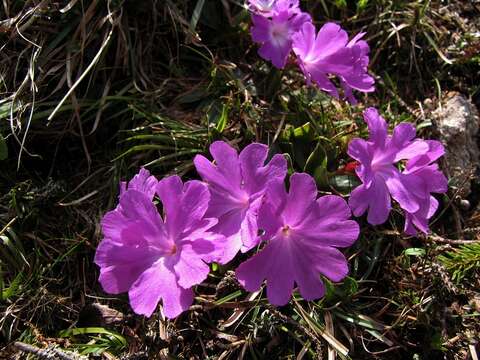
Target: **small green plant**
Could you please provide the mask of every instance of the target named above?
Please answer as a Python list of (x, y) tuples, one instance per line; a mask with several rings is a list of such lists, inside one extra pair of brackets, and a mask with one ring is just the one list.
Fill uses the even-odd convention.
[(476, 275), (478, 276), (480, 267), (480, 243), (472, 243), (474, 244), (463, 245), (457, 249), (446, 253), (437, 257), (452, 275), (452, 280), (459, 284), (464, 278)]
[[(87, 328), (75, 328), (64, 330), (59, 333), (59, 336), (63, 338), (68, 338), (73, 342), (72, 347), (79, 351), (81, 355), (90, 354), (101, 354), (106, 351), (114, 353), (119, 353), (127, 348), (128, 344), (125, 338), (121, 335), (113, 331), (100, 327), (91, 327)], [(84, 340), (89, 340), (85, 342), (81, 342)]]

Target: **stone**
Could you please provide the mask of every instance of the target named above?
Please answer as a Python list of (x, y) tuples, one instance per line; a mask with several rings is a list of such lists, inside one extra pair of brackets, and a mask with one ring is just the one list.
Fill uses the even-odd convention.
[(446, 172), (454, 191), (458, 189), (459, 191), (458, 195), (463, 198), (467, 197), (471, 191), (471, 180), (479, 168), (480, 154), (478, 143), (478, 138), (479, 124), (480, 120), (478, 111), (473, 103), (459, 93), (448, 93), (445, 101), (442, 107), (434, 111), (433, 115), (434, 119), (434, 123), (438, 132), (439, 139), (444, 145), (446, 149), (445, 161), (446, 165)]

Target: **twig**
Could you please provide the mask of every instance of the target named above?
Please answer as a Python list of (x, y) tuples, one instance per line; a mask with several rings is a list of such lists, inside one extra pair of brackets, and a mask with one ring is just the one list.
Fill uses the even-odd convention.
[(33, 354), (41, 359), (50, 360), (59, 360), (57, 359), (66, 360), (87, 360), (87, 358), (83, 356), (72, 353), (67, 353), (53, 347), (45, 348), (47, 349), (42, 349), (32, 345), (21, 342), (15, 342), (14, 345), (16, 348), (23, 352)]
[(448, 272), (442, 264), (435, 262), (434, 261), (431, 265), (432, 269), (433, 270), (437, 271), (443, 281), (445, 287), (453, 293), (455, 294), (459, 294), (459, 290), (457, 286), (453, 283), (449, 276)]
[(432, 241), (435, 242), (448, 244), (453, 245), (458, 245), (471, 244), (480, 243), (480, 240), (456, 240), (452, 239), (444, 238), (438, 235), (432, 234), (427, 237), (427, 239)]

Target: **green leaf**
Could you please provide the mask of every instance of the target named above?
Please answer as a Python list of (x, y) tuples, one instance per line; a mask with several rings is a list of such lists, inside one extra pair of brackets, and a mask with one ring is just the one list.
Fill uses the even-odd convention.
[(219, 268), (218, 263), (214, 262), (211, 264), (211, 268), (213, 272), (216, 272)]
[(431, 347), (436, 350), (443, 351), (447, 351), (447, 348), (443, 345), (444, 341), (444, 339), (443, 339), (440, 331), (438, 330), (436, 330), (433, 334), (431, 338)]
[(294, 129), (293, 134), (296, 140), (297, 139), (307, 141), (312, 141), (315, 139), (316, 135), (315, 131), (312, 127), (309, 121), (303, 125)]
[(343, 283), (341, 287), (342, 291), (344, 292), (347, 297), (352, 296), (357, 293), (358, 289), (358, 284), (356, 280), (354, 278), (350, 277), (347, 276), (343, 281)]
[(453, 61), (447, 58), (440, 49), (437, 44), (432, 37), (431, 37), (425, 32), (423, 33), (428, 41), (437, 53), (439, 56), (445, 63), (450, 65), (453, 64)]
[(285, 153), (282, 155), (286, 158), (287, 162), (287, 168), (288, 174), (289, 176), (293, 174), (295, 171), (293, 164), (293, 162), (292, 158), (289, 153)]
[(308, 173), (312, 174), (315, 180), (319, 186), (324, 186), (328, 184), (328, 173), (327, 166), (328, 160), (327, 155), (319, 141), (314, 150), (307, 159), (304, 167), (304, 171)]
[[(110, 352), (119, 353), (123, 352), (128, 347), (128, 343), (125, 337), (116, 332), (100, 327), (87, 327), (83, 328), (77, 328), (67, 329), (59, 332), (59, 337), (68, 337), (71, 342), (71, 347), (75, 348), (81, 355), (92, 354), (100, 355), (106, 351)], [(78, 343), (76, 336), (82, 336), (82, 338), (87, 340), (87, 343)]]
[(405, 255), (410, 256), (425, 256), (426, 253), (425, 249), (421, 248), (409, 248), (404, 251), (404, 253)]
[(222, 107), (222, 111), (217, 123), (216, 129), (220, 135), (222, 133), (226, 127), (228, 120), (229, 105), (225, 104)]
[(364, 10), (367, 6), (368, 4), (368, 0), (359, 0), (357, 3), (357, 11), (360, 12)]
[(327, 304), (334, 301), (336, 298), (336, 292), (335, 287), (333, 283), (327, 279), (323, 279), (324, 284), (325, 288), (325, 293), (324, 300)]
[(18, 293), (19, 293), (21, 283), (23, 279), (23, 272), (19, 272), (14, 279), (7, 288), (2, 289), (1, 294), (0, 292), (1, 296), (0, 300), (3, 301), (8, 299), (13, 296), (14, 296)]
[[(127, 340), (120, 334), (116, 332), (106, 329), (102, 327), (86, 327), (84, 328), (73, 328), (60, 331), (58, 336), (64, 338), (68, 337), (72, 337), (80, 335), (105, 335), (112, 341), (112, 345), (123, 348), (127, 348), (128, 344)], [(103, 340), (102, 338), (94, 337), (97, 340)]]
[(231, 300), (235, 299), (243, 294), (241, 290), (238, 290), (234, 292), (216, 301), (215, 300), (215, 305), (220, 305)]
[(199, 20), (204, 6), (205, 0), (198, 0), (195, 7), (190, 23), (190, 27), (192, 31), (196, 31), (196, 27)]
[(329, 184), (342, 193), (347, 194), (349, 194), (352, 190), (352, 189), (360, 184), (358, 178), (352, 175), (334, 175), (329, 178)]
[(63, 330), (59, 332), (59, 337), (66, 337), (79, 335), (92, 334), (103, 334), (110, 335), (120, 340), (125, 345), (127, 345), (125, 338), (121, 335), (113, 331), (106, 329), (102, 327), (87, 327), (83, 328), (74, 328)]
[(346, 314), (339, 311), (335, 311), (335, 316), (336, 316), (353, 324), (361, 326), (367, 329), (383, 331), (385, 330), (385, 326), (382, 324), (372, 319), (367, 317), (360, 314)]

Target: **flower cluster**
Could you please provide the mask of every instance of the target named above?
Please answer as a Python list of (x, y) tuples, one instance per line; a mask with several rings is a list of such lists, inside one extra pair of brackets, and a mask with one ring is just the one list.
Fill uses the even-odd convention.
[(302, 11), (299, 7), (299, 0), (249, 0), (249, 8), (252, 14), (252, 24), (251, 33), (253, 41), (260, 44), (258, 52), (261, 57), (272, 62), (275, 67), (280, 68), (284, 67), (291, 52), (296, 55), (298, 64), (305, 76), (307, 84), (314, 83), (322, 90), (337, 98), (339, 94), (337, 89), (329, 77), (333, 75), (337, 77), (343, 89), (344, 96), (350, 103), (355, 104), (356, 100), (353, 94), (353, 89), (363, 92), (374, 92), (374, 80), (367, 72), (369, 61), (369, 46), (362, 38), (365, 33), (359, 33), (349, 41), (348, 35), (339, 25), (332, 23), (327, 23), (323, 25), (317, 34), (310, 15)]
[[(199, 181), (189, 181), (184, 184), (178, 176), (171, 176), (159, 181), (143, 168), (127, 185), (122, 184), (119, 204), (116, 209), (107, 213), (102, 221), (103, 240), (97, 248), (95, 263), (100, 266), (100, 282), (107, 293), (117, 294), (128, 291), (131, 306), (136, 313), (151, 316), (161, 298), (163, 302), (164, 313), (168, 317), (175, 317), (190, 306), (193, 300), (192, 286), (205, 280), (210, 270), (207, 263), (221, 260), (225, 243), (225, 237), (211, 230), (218, 220), (205, 217), (210, 198), (207, 186)], [(163, 205), (164, 217), (160, 215), (153, 201), (156, 194)]]
[[(209, 146), (214, 163), (199, 154), (193, 162), (204, 182), (194, 180), (183, 183), (179, 176), (170, 176), (159, 181), (143, 168), (128, 184), (122, 182), (118, 206), (103, 217), (102, 226), (104, 238), (96, 250), (95, 262), (100, 268), (100, 282), (106, 292), (114, 294), (128, 292), (131, 306), (136, 313), (150, 316), (161, 299), (165, 316), (172, 319), (189, 308), (193, 301), (193, 287), (206, 279), (211, 262), (228, 263), (239, 251), (245, 252), (259, 245), (263, 249), (239, 266), (236, 273), (240, 283), (249, 291), (258, 290), (265, 278), (267, 282), (267, 297), (272, 304), (281, 305), (289, 302), (295, 283), (304, 299), (310, 300), (322, 297), (325, 290), (320, 275), (339, 282), (348, 272), (347, 260), (337, 248), (350, 246), (359, 236), (358, 223), (349, 219), (351, 212), (346, 202), (339, 196), (325, 196), (318, 198), (316, 184), (310, 175), (295, 172), (290, 178), (290, 190), (286, 192), (284, 180), (287, 172), (286, 158), (277, 154), (267, 163), (268, 146), (255, 143), (248, 146), (239, 154), (227, 143), (219, 141)], [(156, 207), (157, 198), (163, 209), (162, 215)]]
[[(363, 183), (352, 191), (349, 203), (355, 216), (360, 216), (368, 210), (368, 222), (374, 226), (386, 222), (391, 209), (391, 198), (393, 198), (405, 212), (405, 225), (404, 232), (414, 236), (417, 232), (416, 228), (425, 233), (428, 233), (428, 221), (438, 208), (438, 202), (430, 193), (445, 193), (447, 189), (447, 180), (434, 162), (444, 154), (444, 148), (439, 141), (415, 139), (416, 132), (414, 126), (408, 123), (401, 123), (395, 127), (391, 136), (387, 132), (387, 124), (375, 108), (368, 108), (364, 113), (364, 119), (368, 126), (370, 134), (368, 141), (359, 138), (351, 140), (348, 150), (348, 154), (360, 163), (355, 172)], [(398, 169), (398, 165), (405, 161), (403, 172)]]
[[(106, 292), (114, 294), (128, 292), (131, 306), (136, 313), (150, 316), (161, 300), (165, 317), (174, 318), (189, 308), (194, 298), (193, 287), (207, 279), (212, 261), (225, 265), (240, 252), (245, 253), (258, 246), (259, 251), (238, 266), (236, 273), (237, 280), (248, 291), (258, 291), (266, 279), (267, 297), (273, 305), (286, 305), (295, 286), (306, 301), (321, 298), (326, 291), (321, 276), (338, 282), (348, 274), (347, 260), (339, 249), (353, 245), (359, 234), (359, 226), (351, 218), (351, 210), (356, 217), (368, 212), (367, 221), (374, 226), (387, 221), (394, 199), (405, 213), (405, 233), (415, 235), (417, 231), (428, 232), (428, 222), (440, 205), (431, 193), (446, 193), (447, 181), (435, 161), (444, 155), (444, 147), (437, 141), (417, 139), (413, 124), (400, 123), (389, 136), (387, 124), (375, 108), (369, 108), (363, 113), (370, 132), (369, 140), (354, 139), (349, 143), (348, 154), (356, 160), (356, 173), (362, 183), (352, 191), (348, 204), (341, 197), (333, 195), (318, 197), (314, 179), (304, 172), (290, 175), (288, 192), (285, 185), (287, 166), (286, 158), (277, 154), (268, 161), (268, 147), (258, 143), (249, 144), (240, 154), (224, 141), (214, 142), (210, 147), (213, 162), (200, 155), (195, 156), (194, 165), (202, 180), (183, 181), (177, 176), (170, 176), (159, 181), (144, 168), (128, 183), (120, 183), (119, 205), (102, 219), (103, 239), (97, 249), (95, 261), (100, 268), (100, 282)], [(284, 68), (291, 51), (297, 56), (297, 61), (307, 80), (333, 96), (340, 96), (330, 77), (337, 76), (346, 98), (354, 104), (353, 89), (365, 92), (373, 91), (374, 79), (367, 74), (369, 48), (361, 33), (349, 41), (347, 33), (334, 23), (326, 23), (317, 34), (310, 16), (299, 9), (299, 0), (248, 0), (253, 21), (252, 38), (260, 44), (259, 54), (279, 68)]]

